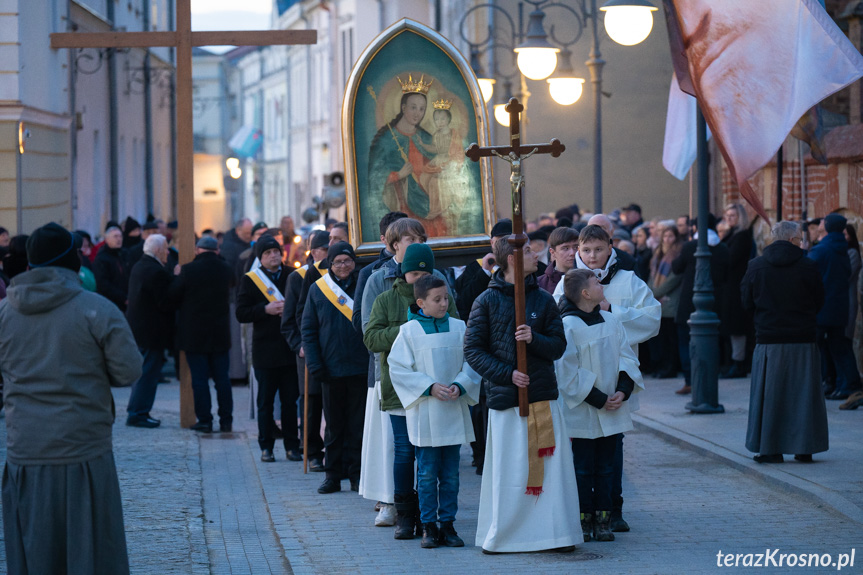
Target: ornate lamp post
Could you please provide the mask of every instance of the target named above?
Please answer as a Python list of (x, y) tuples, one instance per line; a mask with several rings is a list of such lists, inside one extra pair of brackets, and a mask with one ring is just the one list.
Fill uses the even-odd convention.
[[(568, 4), (546, 0), (527, 0), (518, 3), (518, 27), (508, 11), (495, 4), (487, 3), (474, 6), (465, 13), (459, 25), (461, 36), (470, 47), (471, 63), (480, 83), (486, 103), (492, 98), (494, 75), (503, 76), (510, 87), (514, 73), (508, 76), (500, 74), (495, 62), (488, 77), (480, 64), (480, 55), (484, 52), (494, 53), (497, 48), (506, 48), (514, 52), (520, 79), (520, 92), (517, 96), (525, 108), (525, 121), (529, 95), (526, 79), (547, 81), (552, 99), (560, 105), (571, 105), (580, 98), (585, 80), (576, 76), (571, 63), (572, 52), (568, 48), (578, 42), (585, 26), (589, 20), (592, 39), (591, 49), (586, 65), (589, 69), (594, 96), (594, 212), (602, 213), (602, 109), (601, 105), (603, 61), (599, 49), (600, 38), (598, 28), (599, 12), (604, 12), (605, 31), (612, 40), (626, 46), (638, 44), (649, 35), (653, 24), (653, 12), (658, 9), (646, 0), (609, 0), (597, 9), (597, 0), (576, 0), (573, 7)], [(472, 41), (465, 32), (465, 24), (472, 13), (482, 9), (503, 17), (509, 25), (510, 33), (504, 42), (499, 42), (491, 25), (485, 39), (478, 42)], [(547, 35), (544, 27), (545, 11), (552, 8), (561, 9), (574, 17), (576, 33), (570, 40), (561, 40), (555, 36), (555, 27), (551, 26)], [(503, 103), (495, 106), (495, 117), (503, 126), (508, 116), (502, 111)], [(525, 3), (532, 7), (525, 32), (523, 16)], [(504, 104), (512, 94), (510, 89), (506, 89)]]

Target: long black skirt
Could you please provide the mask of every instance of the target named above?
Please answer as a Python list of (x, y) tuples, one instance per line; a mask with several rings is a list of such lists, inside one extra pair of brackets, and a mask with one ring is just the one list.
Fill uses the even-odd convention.
[(124, 575), (129, 573), (129, 567), (124, 528), (121, 497), (113, 453), (110, 451), (89, 461), (66, 465), (17, 465), (7, 461), (3, 474), (2, 485), (3, 518), (8, 572), (19, 575), (56, 574), (101, 574)]
[(828, 427), (825, 401), (820, 385), (820, 357), (816, 343), (798, 344), (758, 344), (755, 348), (752, 367), (749, 412), (746, 447), (749, 451), (762, 454), (811, 454), (829, 450)]

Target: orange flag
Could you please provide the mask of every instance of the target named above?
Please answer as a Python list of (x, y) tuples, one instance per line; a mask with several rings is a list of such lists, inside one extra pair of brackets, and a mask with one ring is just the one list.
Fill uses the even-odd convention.
[(863, 76), (863, 57), (839, 29), (817, 0), (664, 0), (673, 60), (681, 88), (695, 96), (718, 146), (743, 196), (761, 216), (768, 220), (762, 204), (746, 181), (772, 158), (800, 118), (820, 101)]

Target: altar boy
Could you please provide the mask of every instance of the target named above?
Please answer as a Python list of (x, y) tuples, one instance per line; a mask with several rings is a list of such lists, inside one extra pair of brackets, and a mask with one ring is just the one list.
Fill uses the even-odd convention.
[[(531, 251), (529, 242), (524, 248), (524, 276), (515, 278), (513, 247), (507, 241), (497, 241), (493, 248), (495, 259), (500, 268), (492, 277), (489, 288), (478, 297), (472, 308), (466, 330), (464, 352), (469, 365), (485, 379), (489, 413), (487, 442), (482, 479), (476, 542), (485, 553), (522, 552), (547, 550), (572, 551), (576, 542), (578, 502), (573, 464), (558, 402), (558, 391), (553, 362), (562, 356), (566, 344), (560, 315), (550, 295), (538, 287), (534, 273), (537, 269), (537, 256)], [(514, 285), (515, 281), (524, 282), (526, 325), (515, 326)], [(516, 341), (525, 341), (527, 349), (527, 373), (517, 370)], [(530, 416), (519, 417), (518, 390), (527, 387)]]
[(602, 285), (591, 271), (574, 269), (567, 272), (563, 280), (565, 297), (561, 299), (559, 306), (562, 315), (567, 347), (563, 357), (554, 363), (560, 391), (559, 400), (571, 441), (581, 509), (580, 515), (584, 541), (614, 541), (610, 526), (610, 514), (612, 507), (612, 486), (614, 462), (620, 433), (633, 429), (628, 400), (633, 392), (644, 389), (637, 358), (630, 347), (622, 324), (614, 315), (600, 307), (605, 298)]
[[(603, 228), (597, 225), (589, 225), (580, 232), (578, 249), (575, 260), (576, 268), (590, 270), (598, 279), (604, 290), (605, 300), (601, 304), (601, 309), (614, 315), (623, 325), (629, 345), (637, 356), (637, 345), (658, 334), (661, 317), (661, 307), (644, 281), (637, 277), (633, 271), (622, 269), (608, 234)], [(613, 502), (611, 527), (614, 532), (625, 532), (631, 529), (622, 516), (622, 506), (623, 434), (619, 434), (618, 445), (614, 468)], [(553, 294), (558, 303), (564, 295), (564, 282), (560, 281)], [(636, 395), (629, 406), (631, 411), (639, 409)]]
[(464, 360), (463, 344), (466, 323), (450, 316), (447, 311), (450, 302), (446, 284), (442, 279), (428, 275), (418, 279), (413, 286), (416, 303), (411, 305), (407, 314), (408, 322), (402, 325), (388, 356), (389, 374), (394, 389), (405, 408), (408, 437), (416, 452), (420, 515), (423, 526), (422, 548), (434, 548), (439, 546), (462, 547), (465, 543), (458, 537), (453, 525), (458, 506), (459, 474), (459, 452), (461, 445), (475, 440), (468, 406), (478, 403), (480, 378)]

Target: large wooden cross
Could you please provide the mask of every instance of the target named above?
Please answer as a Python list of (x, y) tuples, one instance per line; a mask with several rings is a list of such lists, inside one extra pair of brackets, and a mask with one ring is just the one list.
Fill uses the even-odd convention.
[[(193, 155), (193, 133), (192, 47), (197, 46), (218, 45), (255, 46), (313, 44), (317, 43), (317, 30), (290, 31), (282, 30), (248, 31), (205, 31), (191, 32), (191, 0), (176, 0), (176, 31), (152, 32), (60, 33), (51, 33), (50, 38), (52, 49), (69, 48), (130, 48), (173, 47), (177, 49), (176, 68), (176, 119), (177, 215), (179, 231), (178, 246), (180, 262), (185, 263), (193, 259), (195, 246), (194, 221)], [(181, 426), (189, 427), (195, 423), (190, 375), (184, 354), (181, 354), (181, 394), (180, 398)]]
[[(526, 321), (523, 248), (528, 239), (525, 233), (523, 210), (524, 177), (521, 171), (523, 161), (535, 154), (550, 154), (554, 157), (559, 157), (566, 147), (557, 139), (552, 139), (550, 143), (533, 145), (521, 145), (520, 116), (525, 107), (512, 97), (504, 109), (510, 114), (510, 146), (479, 147), (475, 142), (469, 146), (465, 153), (468, 158), (476, 162), (482, 157), (496, 156), (511, 164), (511, 182), (513, 234), (506, 240), (513, 246), (515, 254), (514, 277), (515, 320), (516, 326), (524, 325)], [(528, 374), (526, 343), (520, 340), (517, 344), (517, 370), (523, 373)], [(528, 389), (520, 386), (518, 393), (520, 416), (525, 417), (529, 415)]]

